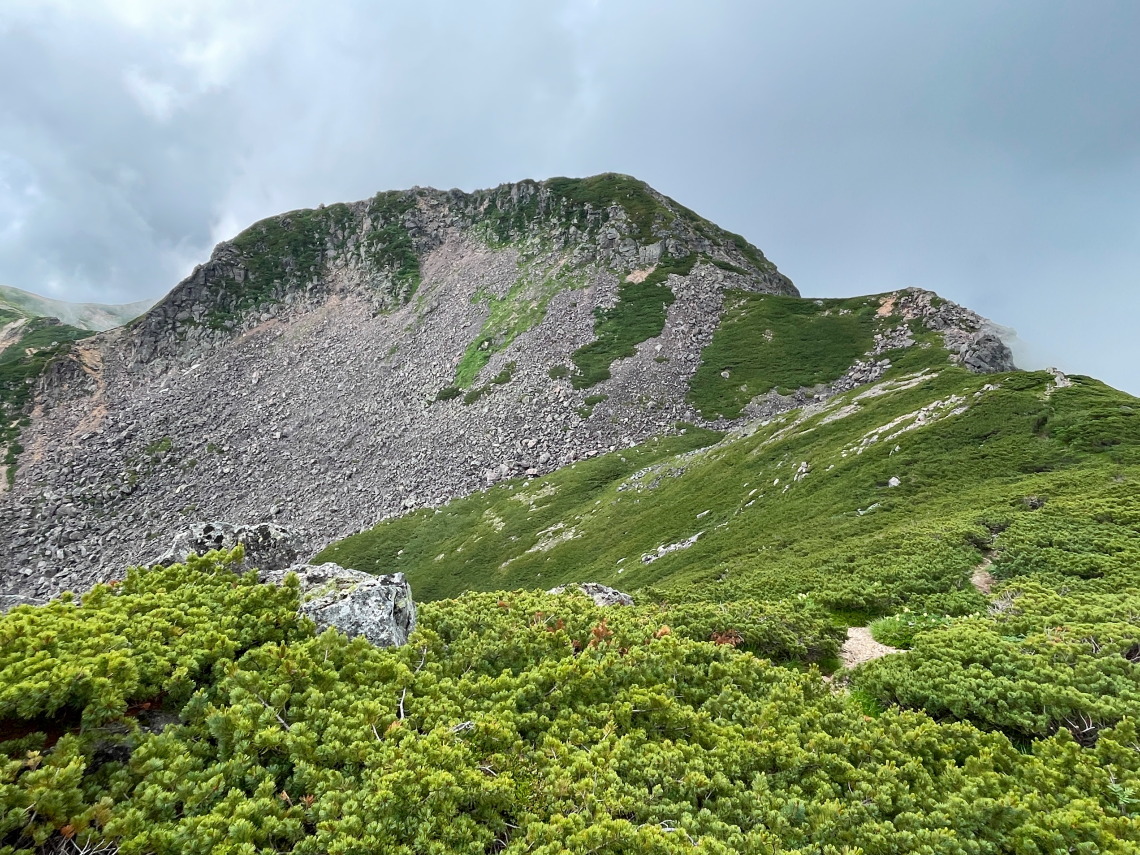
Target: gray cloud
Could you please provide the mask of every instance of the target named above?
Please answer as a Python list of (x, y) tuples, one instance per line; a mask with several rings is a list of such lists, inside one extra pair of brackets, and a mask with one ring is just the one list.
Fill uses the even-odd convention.
[(937, 290), (1019, 330), (1028, 363), (1053, 363), (1140, 392), (1140, 351), (1130, 327), (1140, 308), (1140, 101), (1140, 67), (1132, 50), (1140, 30), (1140, 6), (1130, 2), (1045, 3), (1029, 0), (918, 4), (902, 0), (783, 3), (567, 0), (557, 3), (401, 3), (178, 0), (156, 5), (138, 0), (10, 0), (0, 19), (0, 281), (64, 299), (127, 301), (167, 291), (216, 241), (271, 213), (416, 184), (471, 189), (521, 178), (617, 171), (632, 173), (756, 243), (810, 295), (854, 294), (914, 285)]

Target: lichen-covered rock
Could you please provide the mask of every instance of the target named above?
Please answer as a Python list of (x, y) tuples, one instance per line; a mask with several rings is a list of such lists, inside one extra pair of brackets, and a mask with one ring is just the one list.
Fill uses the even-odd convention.
[(320, 565), (296, 565), (282, 570), (262, 571), (258, 576), (263, 582), (280, 584), (290, 572), (298, 574), (301, 591), (301, 613), (313, 620), (320, 631), (332, 627), (351, 637), (362, 636), (379, 648), (404, 645), (416, 624), (416, 611), (410, 588), (402, 573), (377, 576), (327, 563)]
[(576, 589), (593, 600), (597, 606), (630, 606), (634, 604), (633, 598), (629, 595), (599, 583), (587, 582), (573, 584), (566, 586), (560, 586), (547, 591), (551, 594), (561, 594)]
[(238, 569), (256, 568), (268, 572), (284, 569), (296, 563), (305, 549), (306, 539), (302, 532), (281, 526), (267, 523), (237, 526), (222, 522), (195, 523), (176, 535), (170, 547), (165, 553), (149, 563), (164, 565), (183, 561), (189, 553), (203, 554), (213, 550), (230, 550), (240, 544), (244, 547), (245, 559)]

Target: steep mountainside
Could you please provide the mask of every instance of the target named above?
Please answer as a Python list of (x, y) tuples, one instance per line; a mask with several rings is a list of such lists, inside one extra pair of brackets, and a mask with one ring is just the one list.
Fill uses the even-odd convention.
[(22, 449), (18, 441), (22, 428), (27, 425), (34, 398), (34, 385), (49, 363), (67, 349), (71, 343), (91, 335), (90, 331), (64, 324), (54, 317), (26, 317), (0, 305), (0, 493), (11, 484), (16, 460)]
[(154, 303), (149, 301), (117, 306), (94, 304), (79, 304), (53, 300), (13, 288), (0, 285), (0, 482), (14, 475), (13, 465), (21, 449), (18, 442), (20, 430), (27, 422), (33, 395), (33, 385), (50, 361), (67, 349), (71, 343), (90, 336), (93, 331), (109, 329), (137, 317)]
[(0, 496), (0, 536), (8, 545), (1, 568), (7, 589), (38, 594), (105, 578), (126, 563), (154, 560), (179, 528), (198, 520), (273, 521), (310, 532), (313, 549), (400, 511), (444, 502), (511, 476), (538, 475), (579, 459), (676, 431), (679, 421), (723, 428), (735, 419), (784, 410), (905, 369), (956, 362), (981, 371), (1011, 368), (1008, 351), (977, 315), (922, 291), (845, 301), (805, 300), (757, 249), (633, 179), (606, 174), (591, 179), (526, 182), (471, 194), (419, 189), (270, 218), (217, 248), (211, 259), (136, 322), (83, 341), (52, 362), (39, 381), (8, 492)]

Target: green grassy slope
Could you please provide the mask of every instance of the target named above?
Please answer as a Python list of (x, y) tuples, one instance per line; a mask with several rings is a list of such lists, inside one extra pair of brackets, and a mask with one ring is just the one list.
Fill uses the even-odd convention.
[[(656, 586), (674, 595), (727, 599), (740, 595), (782, 597), (810, 591), (836, 609), (880, 613), (934, 597), (966, 611), (978, 602), (966, 580), (996, 529), (1005, 530), (1007, 559), (997, 562), (996, 572), (1025, 563), (1015, 536), (1033, 514), (1024, 498), (1049, 494), (1054, 509), (1064, 502), (1127, 492), (1137, 451), (1135, 400), (1086, 378), (1050, 394), (1051, 374), (1019, 374), (983, 378), (950, 367), (909, 382), (894, 381), (872, 398), (857, 390), (833, 400), (825, 411), (804, 419), (798, 411), (701, 451), (642, 465), (645, 471), (629, 473), (648, 448), (621, 452), (532, 481), (507, 484), (440, 508), (384, 523), (327, 549), (318, 557), (371, 571), (403, 570), (425, 599), (454, 595), (462, 590), (543, 585), (590, 578), (625, 588)], [(697, 536), (694, 544), (643, 564), (641, 556)], [(1131, 534), (1108, 523), (1095, 523), (1131, 543)], [(920, 420), (928, 422), (889, 439), (889, 435)], [(803, 462), (809, 470), (797, 481)]]
[(702, 363), (692, 381), (691, 401), (708, 419), (719, 415), (734, 418), (754, 396), (776, 389), (782, 394), (838, 378), (872, 346), (879, 302), (874, 296), (843, 300), (807, 300), (790, 297), (737, 292), (729, 295), (721, 324), (702, 354)]

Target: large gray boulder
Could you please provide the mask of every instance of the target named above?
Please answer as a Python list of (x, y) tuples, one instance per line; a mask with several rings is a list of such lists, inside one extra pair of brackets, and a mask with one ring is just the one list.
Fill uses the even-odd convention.
[(1012, 354), (1010, 349), (999, 336), (990, 331), (984, 330), (973, 336), (961, 350), (961, 363), (970, 370), (976, 373), (997, 373), (1015, 370)]
[(0, 616), (15, 608), (22, 605), (42, 605), (45, 601), (40, 599), (16, 594), (0, 594)]
[(169, 549), (149, 564), (163, 565), (181, 562), (191, 553), (204, 554), (212, 550), (231, 550), (240, 543), (244, 546), (245, 558), (241, 569), (254, 568), (268, 572), (281, 570), (295, 564), (306, 549), (306, 538), (301, 532), (271, 523), (237, 526), (222, 522), (194, 523), (176, 536)]
[(599, 583), (585, 582), (552, 588), (546, 593), (555, 594), (560, 594), (576, 590), (592, 599), (596, 605), (605, 607), (610, 606), (630, 606), (634, 604), (633, 598), (629, 595)]
[(262, 582), (280, 584), (290, 572), (298, 574), (301, 590), (301, 613), (313, 620), (320, 631), (332, 627), (351, 637), (362, 636), (378, 647), (399, 646), (405, 644), (416, 624), (416, 611), (409, 586), (402, 573), (386, 575), (374, 575), (328, 563), (320, 565), (297, 565), (281, 570), (263, 571), (258, 575)]

